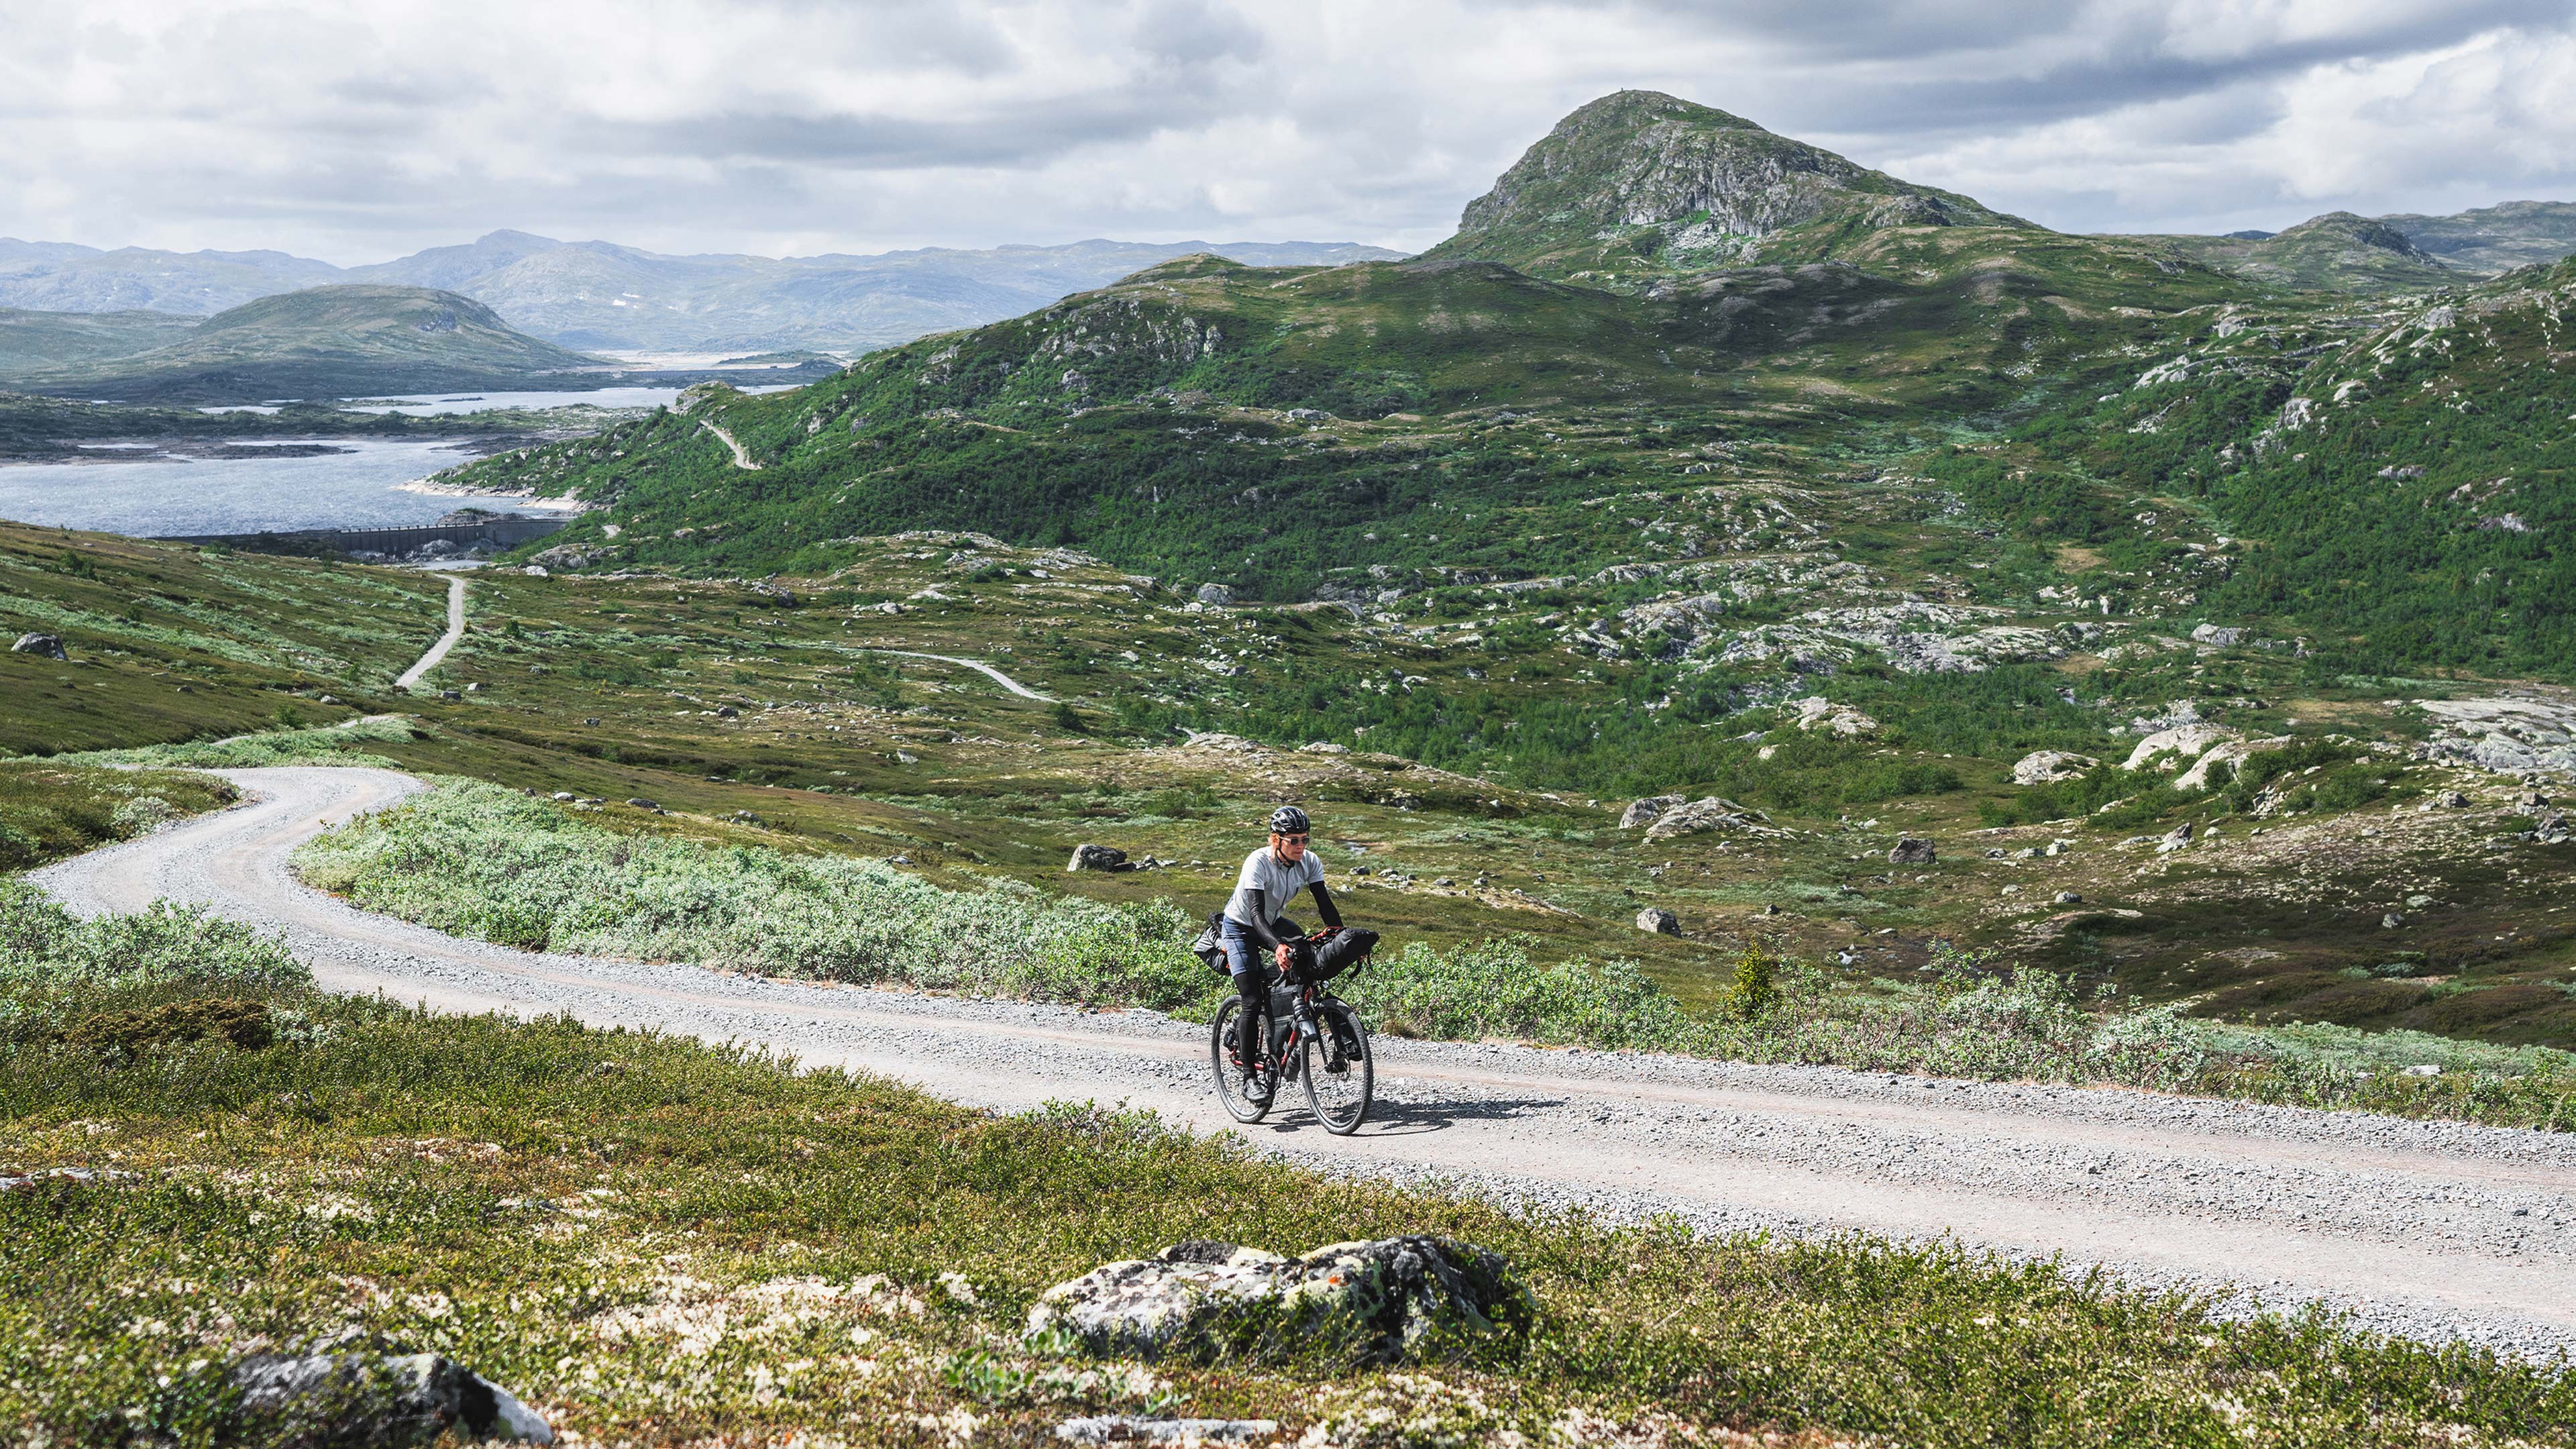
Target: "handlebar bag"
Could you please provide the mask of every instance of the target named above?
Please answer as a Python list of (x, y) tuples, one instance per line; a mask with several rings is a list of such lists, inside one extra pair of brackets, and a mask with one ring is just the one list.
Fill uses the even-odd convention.
[(1313, 971), (1317, 980), (1329, 980), (1367, 960), (1380, 940), (1379, 933), (1365, 929), (1342, 927), (1322, 932), (1312, 939)]

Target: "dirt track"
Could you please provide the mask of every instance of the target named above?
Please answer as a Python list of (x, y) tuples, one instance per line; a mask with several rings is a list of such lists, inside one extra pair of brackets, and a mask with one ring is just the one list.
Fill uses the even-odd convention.
[[(2431, 1337), (2462, 1335), (2522, 1352), (2576, 1351), (2576, 1137), (2105, 1092), (1476, 1045), (1385, 1041), (1380, 1056), (1380, 1116), (1354, 1139), (1329, 1139), (1298, 1107), (1247, 1133), (1266, 1148), (1352, 1170), (1455, 1181), (1511, 1196), (1676, 1214), (1701, 1225), (1929, 1236), (2115, 1268), (2146, 1281), (2243, 1284), (2263, 1302), (2331, 1301), (2379, 1327)], [(301, 768), (221, 772), (257, 797), (248, 805), (44, 869), (33, 878), (81, 911), (135, 909), (157, 896), (205, 902), (224, 915), (284, 931), (324, 985), (448, 1009), (546, 1013), (765, 1043), (811, 1063), (877, 1071), (975, 1105), (1024, 1109), (1054, 1098), (1125, 1101), (1204, 1131), (1227, 1127), (1206, 1081), (1204, 1031), (1148, 1013), (1102, 1013), (742, 978), (690, 968), (509, 951), (354, 910), (292, 880), (284, 860), (310, 834), (417, 788), (409, 777), (385, 770)]]

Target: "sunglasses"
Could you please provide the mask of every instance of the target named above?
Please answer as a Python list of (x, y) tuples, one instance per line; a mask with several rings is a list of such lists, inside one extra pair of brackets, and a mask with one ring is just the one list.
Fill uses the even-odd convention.
[(1306, 834), (1298, 834), (1294, 835), (1278, 835), (1274, 837), (1284, 843), (1302, 845), (1308, 843), (1310, 836)]

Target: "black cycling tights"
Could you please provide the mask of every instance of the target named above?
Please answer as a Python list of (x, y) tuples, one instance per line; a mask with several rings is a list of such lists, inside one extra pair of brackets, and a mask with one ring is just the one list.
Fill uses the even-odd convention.
[(1268, 991), (1263, 970), (1256, 969), (1236, 975), (1233, 979), (1239, 994), (1238, 1033), (1239, 1053), (1248, 1065), (1268, 1055), (1267, 1033), (1257, 1027), (1263, 1020), (1268, 1004)]

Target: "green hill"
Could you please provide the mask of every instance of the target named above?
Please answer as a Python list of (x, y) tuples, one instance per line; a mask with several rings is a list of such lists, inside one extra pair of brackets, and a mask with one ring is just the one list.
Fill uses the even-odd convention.
[[(50, 314), (43, 324), (22, 324), (28, 350), (6, 376), (18, 390), (129, 400), (229, 402), (279, 397), (361, 395), (378, 392), (524, 386), (536, 378), (601, 366), (597, 360), (518, 333), (482, 304), (449, 292), (401, 286), (354, 285), (317, 288), (258, 299), (179, 329), (163, 321), (115, 323), (81, 314)], [(118, 341), (135, 342), (135, 351), (115, 352)]]
[(2325, 214), (2268, 237), (2172, 235), (2143, 240), (2161, 241), (2192, 261), (2272, 287), (2293, 290), (2349, 292), (2387, 292), (2424, 289), (2459, 283), (2474, 275), (2452, 267), (2422, 249), (2391, 219), (2370, 219), (2346, 211)]
[(2403, 214), (2378, 218), (2406, 235), (2410, 242), (2454, 269), (2478, 277), (2492, 277), (2523, 266), (2552, 263), (2576, 251), (2576, 202), (2515, 201), (2445, 216)]

